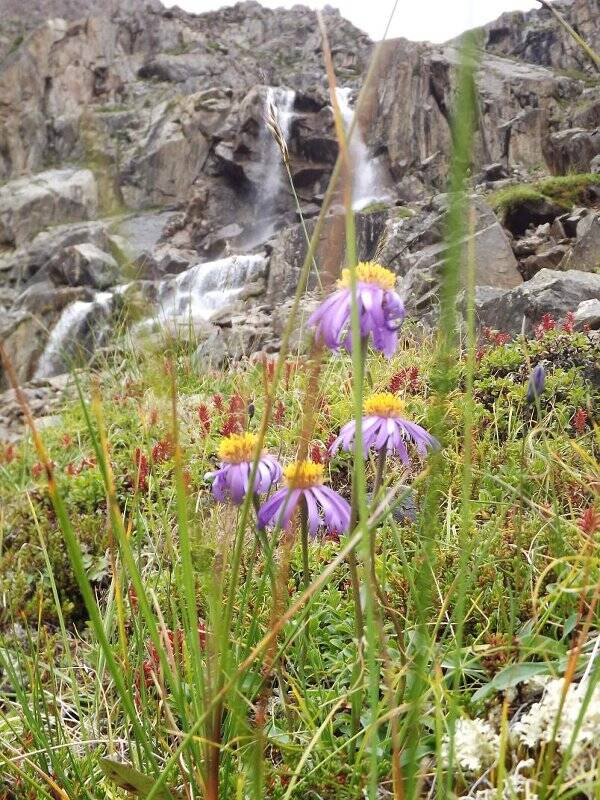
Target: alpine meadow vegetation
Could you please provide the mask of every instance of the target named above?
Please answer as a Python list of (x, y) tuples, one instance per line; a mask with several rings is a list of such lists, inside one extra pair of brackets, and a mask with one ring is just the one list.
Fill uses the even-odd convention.
[[(19, 396), (30, 433), (17, 443), (0, 447), (0, 799), (121, 800), (132, 796), (146, 800), (432, 798), (596, 800), (600, 797), (600, 564), (597, 553), (600, 534), (600, 366), (597, 338), (566, 321), (545, 314), (532, 334), (511, 338), (499, 330), (476, 331), (472, 256), (462, 245), (469, 222), (468, 202), (472, 137), (477, 118), (475, 37), (464, 36), (454, 112), (446, 248), (437, 333), (426, 334), (408, 319), (390, 265), (358, 261), (351, 194), (353, 164), (336, 97), (332, 59), (323, 27), (323, 50), (339, 144), (338, 162), (306, 255), (279, 353), (243, 358), (223, 370), (195, 363), (193, 343), (164, 335), (158, 352), (124, 339), (119, 357), (95, 371), (73, 370), (75, 398), (65, 408), (58, 424), (38, 432), (23, 395)], [(302, 343), (292, 347), (310, 270), (334, 198), (345, 208), (344, 262), (302, 327)], [(588, 175), (536, 187), (542, 196), (558, 199), (589, 184)], [(275, 110), (267, 122), (286, 159)], [(465, 321), (457, 315), (457, 295), (466, 292)], [(503, 194), (495, 202), (507, 211), (515, 198)]]

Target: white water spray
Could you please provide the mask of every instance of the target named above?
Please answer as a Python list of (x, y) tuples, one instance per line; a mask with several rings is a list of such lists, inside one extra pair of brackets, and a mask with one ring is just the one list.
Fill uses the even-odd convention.
[(277, 229), (277, 201), (286, 184), (285, 168), (280, 150), (265, 121), (274, 115), (285, 142), (289, 140), (294, 113), (295, 91), (279, 87), (268, 87), (265, 98), (263, 123), (260, 134), (260, 159), (255, 170), (259, 181), (257, 188), (255, 208), (255, 221), (249, 225), (245, 235), (240, 244), (243, 250), (250, 250), (268, 240)]
[(112, 292), (98, 292), (92, 301), (76, 301), (66, 306), (56, 324), (52, 329), (44, 350), (39, 360), (34, 377), (38, 379), (48, 378), (69, 370), (73, 359), (82, 351), (91, 352), (105, 341), (108, 335), (113, 296)]
[(264, 255), (237, 255), (210, 262), (199, 264), (172, 278), (158, 282), (156, 300), (156, 316), (143, 322), (140, 327), (144, 329), (161, 328), (175, 332), (208, 320), (218, 311), (226, 307), (238, 298), (249, 284), (266, 277), (267, 261)]
[[(390, 196), (387, 190), (385, 176), (382, 166), (372, 157), (364, 140), (358, 124), (355, 124), (349, 146), (349, 154), (353, 172), (353, 210), (360, 210), (375, 202), (386, 202), (390, 200)], [(351, 89), (336, 87), (336, 96), (347, 133), (354, 119), (355, 112), (350, 103), (350, 97)]]
[[(283, 183), (284, 169), (281, 152), (270, 131), (265, 123), (263, 130), (262, 164), (265, 181), (261, 188), (261, 194), (266, 203), (272, 203)], [(275, 116), (285, 142), (288, 142), (293, 116), (293, 108), (295, 100), (295, 91), (278, 87), (268, 87), (265, 103), (265, 117)]]

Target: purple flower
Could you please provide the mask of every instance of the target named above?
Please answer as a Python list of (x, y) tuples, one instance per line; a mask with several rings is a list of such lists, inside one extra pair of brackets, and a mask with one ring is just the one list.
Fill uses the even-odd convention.
[(540, 397), (544, 390), (545, 386), (545, 372), (543, 364), (540, 363), (534, 367), (530, 374), (526, 399), (527, 403), (533, 403)]
[[(412, 441), (420, 455), (426, 455), (428, 449), (439, 448), (439, 442), (421, 426), (406, 419), (401, 415), (405, 404), (391, 393), (382, 393), (374, 395), (365, 402), (365, 415), (362, 419), (362, 436), (365, 455), (370, 448), (380, 451), (385, 448), (387, 453), (398, 454), (402, 462), (407, 465), (410, 463), (407, 446), (407, 442)], [(356, 431), (356, 423), (354, 419), (341, 428), (340, 434), (331, 445), (330, 450), (334, 454), (340, 447), (347, 451), (352, 449)]]
[[(389, 358), (394, 354), (397, 344), (397, 332), (405, 317), (405, 310), (402, 300), (394, 289), (396, 278), (393, 272), (373, 262), (361, 262), (356, 266), (357, 298), (359, 311), (361, 337), (372, 336), (373, 347)], [(322, 341), (335, 352), (344, 347), (348, 352), (352, 352), (351, 315), (352, 300), (351, 295), (350, 269), (344, 269), (336, 291), (321, 304), (308, 320), (308, 325), (314, 327), (317, 340)]]
[[(252, 470), (258, 438), (255, 434), (246, 433), (232, 435), (223, 439), (219, 447), (219, 454), (221, 461), (219, 469), (205, 474), (205, 480), (212, 479), (212, 491), (216, 500), (223, 502), (230, 500), (237, 505), (241, 504), (249, 490), (249, 481)], [(282, 475), (282, 470), (277, 460), (267, 453), (262, 453), (259, 459), (252, 491), (256, 494), (262, 494), (268, 492), (274, 483), (278, 482)]]
[(261, 508), (258, 515), (258, 523), (260, 528), (279, 526), (284, 529), (288, 528), (299, 503), (303, 500), (306, 505), (309, 533), (314, 538), (319, 527), (324, 526), (329, 532), (342, 533), (349, 529), (350, 521), (350, 507), (347, 501), (336, 492), (322, 484), (323, 466), (309, 461), (299, 461), (288, 466), (285, 471), (287, 486), (277, 491)]

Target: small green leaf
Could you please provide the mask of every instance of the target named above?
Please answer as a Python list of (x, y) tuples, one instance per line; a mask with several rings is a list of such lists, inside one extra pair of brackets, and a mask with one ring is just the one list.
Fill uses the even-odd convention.
[[(129, 765), (109, 759), (104, 758), (100, 760), (100, 765), (102, 770), (108, 779), (124, 790), (140, 798), (146, 798), (154, 785), (155, 781), (154, 779), (138, 771)], [(183, 796), (179, 793), (168, 789), (162, 789), (155, 796), (157, 800), (183, 800)]]
[(563, 628), (563, 639), (567, 638), (571, 634), (575, 628), (579, 619), (579, 615), (576, 611), (565, 620)]
[(491, 681), (478, 689), (473, 696), (472, 700), (476, 702), (484, 699), (492, 693), (501, 691), (512, 687), (537, 675), (552, 673), (552, 665), (544, 662), (535, 662), (510, 665), (497, 673)]

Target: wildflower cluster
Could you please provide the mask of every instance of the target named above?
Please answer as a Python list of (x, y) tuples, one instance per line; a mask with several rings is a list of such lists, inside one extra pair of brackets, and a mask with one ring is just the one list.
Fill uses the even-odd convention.
[[(341, 534), (350, 530), (351, 506), (344, 497), (324, 484), (324, 463), (341, 448), (349, 452), (353, 448), (357, 425), (355, 419), (343, 426), (338, 436), (328, 442), (326, 450), (315, 444), (309, 448), (310, 458), (297, 461), (283, 469), (276, 459), (266, 451), (258, 452), (258, 436), (225, 426), (219, 450), (220, 468), (206, 474), (205, 478), (212, 481), (212, 492), (217, 501), (241, 504), (250, 491), (258, 508), (257, 496), (267, 494), (284, 477), (285, 483), (257, 510), (259, 530), (269, 527), (289, 528), (297, 511), (304, 515), (307, 531), (313, 538), (321, 527), (329, 533)], [(396, 277), (393, 272), (374, 262), (365, 262), (355, 266), (356, 290), (362, 346), (370, 338), (374, 348), (390, 358), (397, 348), (398, 330), (405, 316), (404, 305), (395, 290)], [(405, 465), (410, 464), (408, 445), (413, 444), (422, 457), (439, 443), (425, 429), (404, 417), (404, 403), (392, 392), (372, 395), (365, 403), (362, 424), (362, 443), (365, 453), (372, 449), (384, 455), (397, 455)], [(351, 270), (345, 269), (336, 289), (311, 316), (307, 324), (314, 329), (316, 339), (336, 352), (342, 348), (352, 351), (351, 325), (352, 291)], [(418, 384), (418, 369), (404, 371), (393, 384), (396, 390), (403, 384), (414, 386)], [(280, 425), (285, 410), (280, 401), (275, 407), (274, 422)], [(230, 412), (238, 415), (243, 406), (239, 403)], [(239, 426), (244, 421), (238, 416)]]

